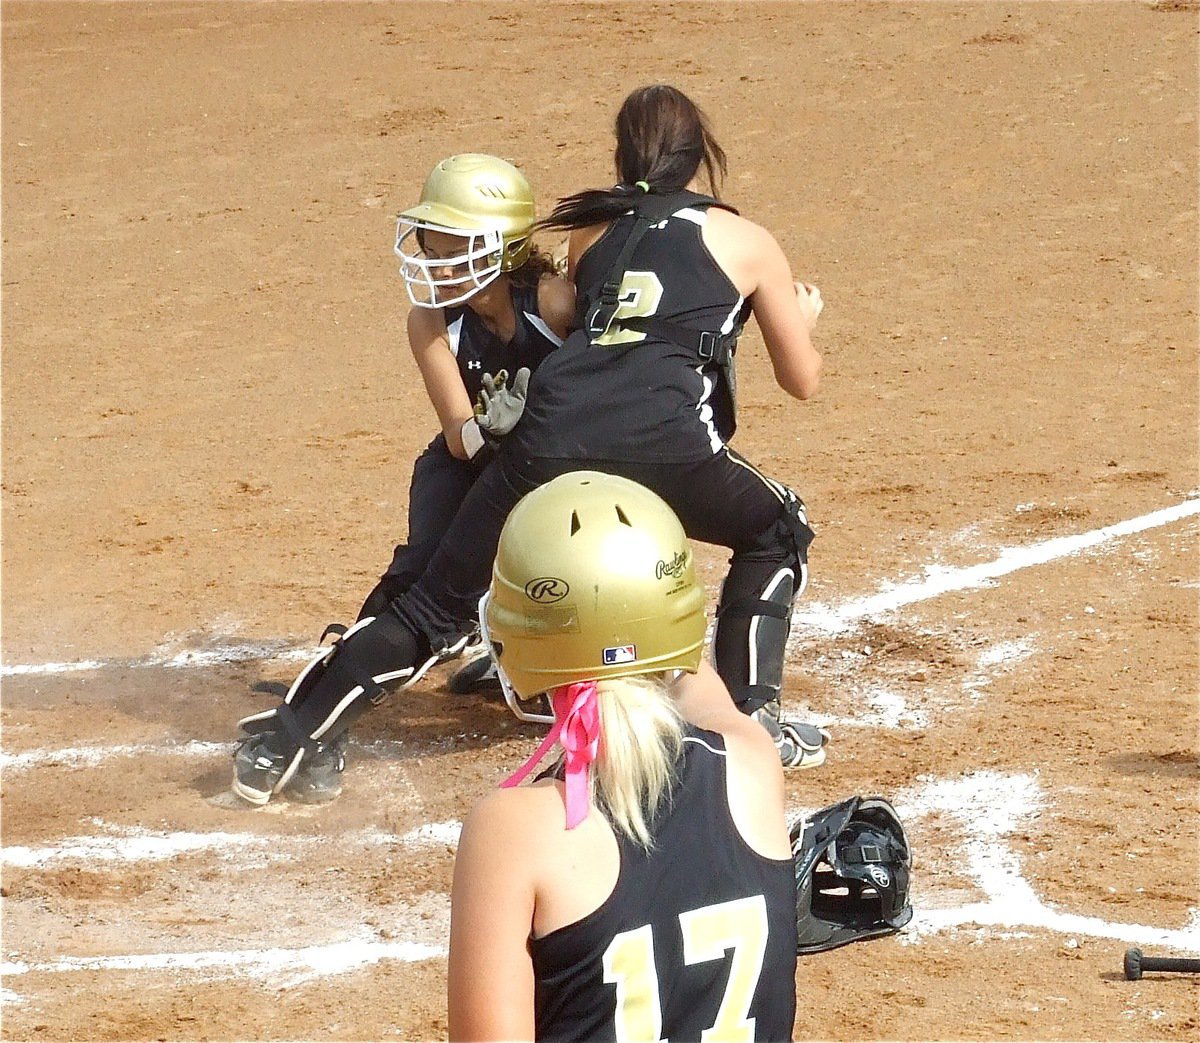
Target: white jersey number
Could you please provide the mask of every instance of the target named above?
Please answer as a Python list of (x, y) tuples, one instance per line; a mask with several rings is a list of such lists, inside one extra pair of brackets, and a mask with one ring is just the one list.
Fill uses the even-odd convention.
[(620, 324), (625, 319), (652, 316), (659, 306), (663, 293), (663, 287), (657, 275), (651, 271), (626, 271), (620, 285), (617, 309), (607, 331), (594, 339), (593, 343), (605, 346), (615, 346), (643, 341), (647, 335), (643, 332), (622, 328)]
[[(763, 964), (768, 935), (768, 925), (765, 898), (759, 895), (688, 911), (679, 915), (685, 964), (690, 965), (721, 959), (731, 951), (729, 976), (714, 1024), (701, 1034), (702, 1043), (721, 1041), (753, 1041), (756, 1021), (748, 1016)], [(615, 1033), (617, 1041), (658, 1040), (663, 1026), (651, 925), (615, 935), (603, 956), (604, 982), (616, 985)]]

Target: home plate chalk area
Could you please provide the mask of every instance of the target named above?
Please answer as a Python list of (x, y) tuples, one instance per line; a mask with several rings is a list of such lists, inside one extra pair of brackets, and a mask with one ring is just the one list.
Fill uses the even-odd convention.
[[(177, 1011), (185, 996), (200, 1006), (199, 1021), (178, 1021), (176, 1036), (205, 1035), (221, 988), (308, 1000), (326, 1012), (317, 1036), (418, 1034), (442, 1023), (432, 1009), (415, 1030), (399, 1016), (377, 1022), (332, 1021), (336, 998), (404, 988), (411, 975), (443, 975), (449, 924), (449, 877), (461, 819), (475, 799), (524, 756), (537, 733), (514, 722), (491, 700), (448, 696), (433, 677), (428, 691), (392, 701), (353, 741), (345, 796), (325, 809), (278, 803), (256, 812), (242, 809), (226, 795), (233, 722), (244, 707), (261, 704), (263, 678), (286, 679), (309, 651), (278, 645), (158, 651), (136, 660), (5, 664), (3, 738), (3, 997), (6, 1038), (59, 1038), (70, 1007), (102, 1009), (106, 996), (130, 993)], [(974, 562), (935, 565), (869, 592), (822, 604), (811, 593), (797, 606), (789, 658), (801, 681), (795, 709), (828, 726), (835, 736), (825, 768), (787, 777), (792, 815), (803, 815), (852, 792), (882, 792), (895, 802), (913, 841), (915, 918), (902, 935), (801, 962), (801, 980), (825, 966), (851, 968), (880, 952), (909, 988), (936, 997), (939, 975), (970, 972), (979, 951), (1000, 946), (1044, 963), (1021, 987), (1042, 981), (1046, 995), (1113, 988), (1124, 947), (1177, 955), (1200, 954), (1196, 882), (1196, 767), (1187, 673), (1154, 673), (1157, 628), (1116, 638), (1100, 633), (1136, 617), (1170, 590), (1195, 540), (1200, 500), (1192, 499), (1125, 522), (1020, 546), (974, 549)], [(1120, 998), (1130, 1034), (1184, 1024), (1196, 989), (1170, 982), (1151, 1002)], [(1087, 651), (1120, 639), (1131, 676), (1092, 675)], [(1070, 601), (1039, 605), (1039, 584), (1049, 569), (1070, 572)], [(136, 1024), (96, 1029), (97, 1038), (138, 1037)], [(1173, 585), (1181, 604), (1195, 598), (1194, 577)], [(248, 1035), (271, 1038), (269, 1015), (261, 1014)], [(1016, 598), (1026, 621), (1015, 629), (1008, 619)], [(1163, 705), (1181, 727), (1162, 729)], [(1143, 712), (1150, 698), (1161, 706), (1155, 721)]]

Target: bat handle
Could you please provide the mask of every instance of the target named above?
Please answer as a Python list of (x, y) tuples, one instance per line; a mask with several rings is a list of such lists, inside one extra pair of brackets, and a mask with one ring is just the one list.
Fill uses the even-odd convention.
[(1200, 958), (1152, 957), (1144, 956), (1140, 949), (1133, 948), (1126, 951), (1124, 958), (1124, 973), (1127, 980), (1139, 980), (1145, 972), (1169, 972), (1200, 973)]

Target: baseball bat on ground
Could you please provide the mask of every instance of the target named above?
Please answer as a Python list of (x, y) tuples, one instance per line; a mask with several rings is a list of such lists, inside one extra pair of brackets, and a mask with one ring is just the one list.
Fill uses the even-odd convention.
[(1140, 949), (1132, 948), (1127, 950), (1124, 956), (1124, 973), (1127, 980), (1140, 980), (1144, 972), (1171, 972), (1200, 973), (1200, 959), (1190, 958), (1150, 957), (1143, 955)]

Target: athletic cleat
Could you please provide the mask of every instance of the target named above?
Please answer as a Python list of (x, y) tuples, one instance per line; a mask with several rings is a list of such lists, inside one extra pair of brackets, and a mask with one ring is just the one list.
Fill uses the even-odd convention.
[(234, 769), (231, 789), (235, 795), (256, 806), (263, 806), (278, 792), (294, 773), (303, 751), (298, 750), (290, 757), (273, 749), (271, 742), (275, 733), (268, 732), (246, 738), (238, 746), (234, 755)]
[(286, 797), (298, 803), (319, 804), (334, 801), (342, 793), (342, 774), (345, 768), (345, 752), (350, 733), (344, 732), (328, 744), (323, 744), (302, 761), (283, 791)]
[(783, 767), (803, 769), (819, 767), (826, 759), (825, 746), (831, 737), (826, 730), (810, 724), (791, 721), (781, 721), (779, 725), (783, 743), (776, 742)]
[(484, 647), (482, 635), (477, 627), (467, 634), (467, 639), (459, 654), (465, 657), (472, 658), (484, 651)]
[(813, 725), (780, 718), (780, 708), (778, 702), (772, 702), (755, 711), (752, 715), (771, 735), (783, 766), (787, 768), (807, 769), (817, 767), (824, 763), (826, 756), (824, 747), (831, 737), (826, 730)]
[(452, 693), (462, 695), (484, 692), (502, 692), (502, 687), (494, 660), (489, 653), (484, 653), (470, 661), (456, 671), (449, 681), (449, 688)]
[(238, 797), (257, 806), (263, 806), (281, 791), (289, 798), (298, 802), (311, 804), (328, 802), (337, 798), (342, 791), (341, 775), (345, 767), (345, 748), (349, 736), (346, 732), (328, 744), (320, 745), (305, 758), (300, 751), (290, 755), (276, 752), (271, 742), (277, 737), (272, 731), (245, 738), (235, 751), (232, 790)]

